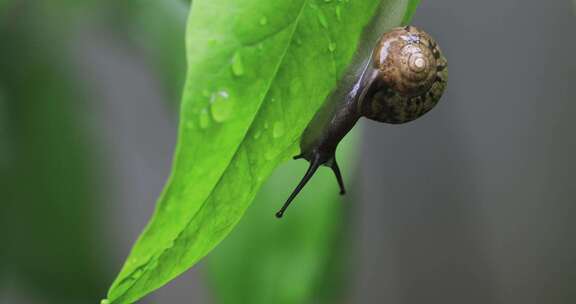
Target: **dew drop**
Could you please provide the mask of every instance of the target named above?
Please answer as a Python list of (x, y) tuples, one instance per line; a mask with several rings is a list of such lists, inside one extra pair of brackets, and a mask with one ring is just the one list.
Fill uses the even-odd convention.
[(328, 49), (330, 52), (334, 52), (336, 49), (336, 43), (334, 42), (330, 42), (328, 45)]
[(335, 12), (337, 21), (339, 21), (340, 23), (341, 19), (341, 8), (338, 4), (338, 6), (336, 6), (336, 8)]
[(259, 21), (259, 24), (263, 26), (267, 24), (268, 22), (267, 18), (265, 17), (261, 17)]
[(298, 45), (302, 45), (302, 41), (300, 37), (297, 36), (295, 39), (295, 40)]
[(233, 108), (232, 104), (229, 100), (229, 94), (225, 91), (220, 91), (212, 95), (210, 102), (211, 103), (210, 107), (210, 111), (213, 119), (217, 122), (223, 122), (227, 120), (231, 116)]
[(260, 138), (261, 134), (262, 134), (261, 131), (256, 131), (253, 136), (254, 139), (256, 139)]
[(185, 125), (187, 129), (192, 129), (194, 125), (191, 121), (186, 121)]
[(273, 136), (274, 138), (278, 138), (284, 135), (285, 130), (284, 129), (284, 124), (281, 122), (275, 122), (273, 128)]
[(240, 52), (236, 51), (234, 55), (232, 61), (232, 66), (231, 64), (232, 71), (235, 76), (242, 76), (244, 73), (244, 68), (242, 58)]
[(324, 28), (328, 28), (328, 23), (325, 15), (324, 14), (320, 9), (318, 12), (318, 18), (319, 22)]
[(264, 128), (267, 129), (269, 128), (269, 126), (268, 122), (265, 122), (264, 124)]
[(200, 111), (199, 118), (199, 125), (201, 129), (205, 129), (209, 127), (210, 122), (210, 118), (207, 109), (203, 109)]
[(257, 47), (259, 51), (262, 51), (264, 48), (263, 43), (259, 43)]

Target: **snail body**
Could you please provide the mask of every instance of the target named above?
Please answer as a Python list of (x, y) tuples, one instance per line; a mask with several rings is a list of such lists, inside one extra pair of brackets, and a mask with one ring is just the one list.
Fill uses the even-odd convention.
[(293, 159), (303, 158), (309, 161), (310, 165), (306, 173), (283, 206), (275, 215), (280, 218), (293, 200), (321, 165), (329, 167), (333, 170), (340, 188), (340, 193), (345, 194), (344, 183), (335, 156), (337, 145), (361, 117), (391, 124), (401, 124), (415, 120), (431, 110), (439, 101), (447, 85), (447, 62), (436, 42), (425, 32), (413, 26), (393, 28), (381, 36), (368, 59), (364, 63), (361, 69), (352, 83), (352, 87), (337, 87), (337, 90), (346, 90), (347, 94), (340, 102), (330, 105), (318, 112), (303, 134), (301, 142), (301, 153)]

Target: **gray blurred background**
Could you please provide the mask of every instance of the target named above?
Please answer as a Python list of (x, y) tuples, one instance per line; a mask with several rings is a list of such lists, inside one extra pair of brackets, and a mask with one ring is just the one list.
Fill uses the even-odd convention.
[(449, 87), (442, 104), (426, 117), (410, 125), (389, 127), (369, 122), (366, 129), (359, 186), (362, 199), (356, 217), (359, 269), (353, 281), (355, 285), (351, 303), (576, 303), (576, 244), (575, 240), (576, 190), (574, 183), (576, 179), (576, 98), (572, 91), (576, 84), (576, 44), (575, 39), (576, 22), (570, 1), (499, 0), (480, 1), (435, 0), (423, 2), (415, 15), (414, 24), (422, 26), (437, 38), (449, 61)]
[[(576, 303), (576, 244), (572, 237), (576, 232), (576, 135), (576, 99), (572, 90), (576, 88), (576, 19), (571, 1), (503, 0), (475, 1), (436, 0), (422, 2), (412, 24), (422, 27), (438, 40), (449, 61), (450, 80), (447, 93), (438, 107), (424, 118), (408, 125), (394, 126), (365, 121), (361, 157), (352, 193), (351, 257), (353, 270), (346, 303), (432, 304), (437, 303), (490, 304), (494, 303), (551, 304)], [(93, 85), (89, 90), (90, 125), (97, 137), (111, 173), (104, 178), (111, 191), (100, 225), (108, 229), (106, 237), (114, 260), (109, 271), (111, 276), (119, 268), (133, 241), (146, 223), (168, 174), (176, 133), (176, 117), (167, 106), (159, 81), (142, 55), (107, 29), (95, 25), (81, 29), (72, 47), (83, 78)], [(210, 303), (210, 294), (201, 278), (203, 263), (147, 298), (143, 303)], [(44, 303), (18, 285), (8, 282), (0, 291), (0, 303)]]

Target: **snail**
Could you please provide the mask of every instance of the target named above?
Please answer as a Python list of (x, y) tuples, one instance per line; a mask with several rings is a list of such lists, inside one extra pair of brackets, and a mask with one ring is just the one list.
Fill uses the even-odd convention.
[(394, 28), (381, 36), (368, 59), (364, 61), (359, 71), (352, 76), (353, 80), (338, 85), (336, 91), (344, 90), (343, 98), (319, 111), (305, 130), (300, 143), (301, 153), (293, 158), (307, 160), (310, 164), (305, 174), (280, 210), (275, 214), (280, 219), (291, 203), (321, 165), (331, 168), (335, 176), (340, 189), (340, 194), (345, 194), (344, 182), (335, 157), (337, 145), (361, 117), (391, 124), (401, 124), (415, 120), (431, 110), (439, 101), (447, 85), (447, 62), (435, 41), (425, 32), (413, 26)]

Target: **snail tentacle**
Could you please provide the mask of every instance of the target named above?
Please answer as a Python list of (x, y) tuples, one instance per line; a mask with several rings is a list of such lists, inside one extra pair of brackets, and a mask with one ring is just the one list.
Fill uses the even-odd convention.
[(287, 200), (281, 208), (276, 214), (276, 218), (281, 218), (286, 210), (290, 205), (294, 199), (304, 187), (320, 166), (321, 162), (319, 157), (315, 157), (310, 163), (309, 167), (307, 171), (297, 186), (293, 191)]
[(337, 163), (335, 157), (334, 157), (330, 164), (330, 168), (331, 168), (337, 180), (340, 190), (340, 195), (344, 195), (346, 192), (343, 179), (341, 173), (341, 172)]

